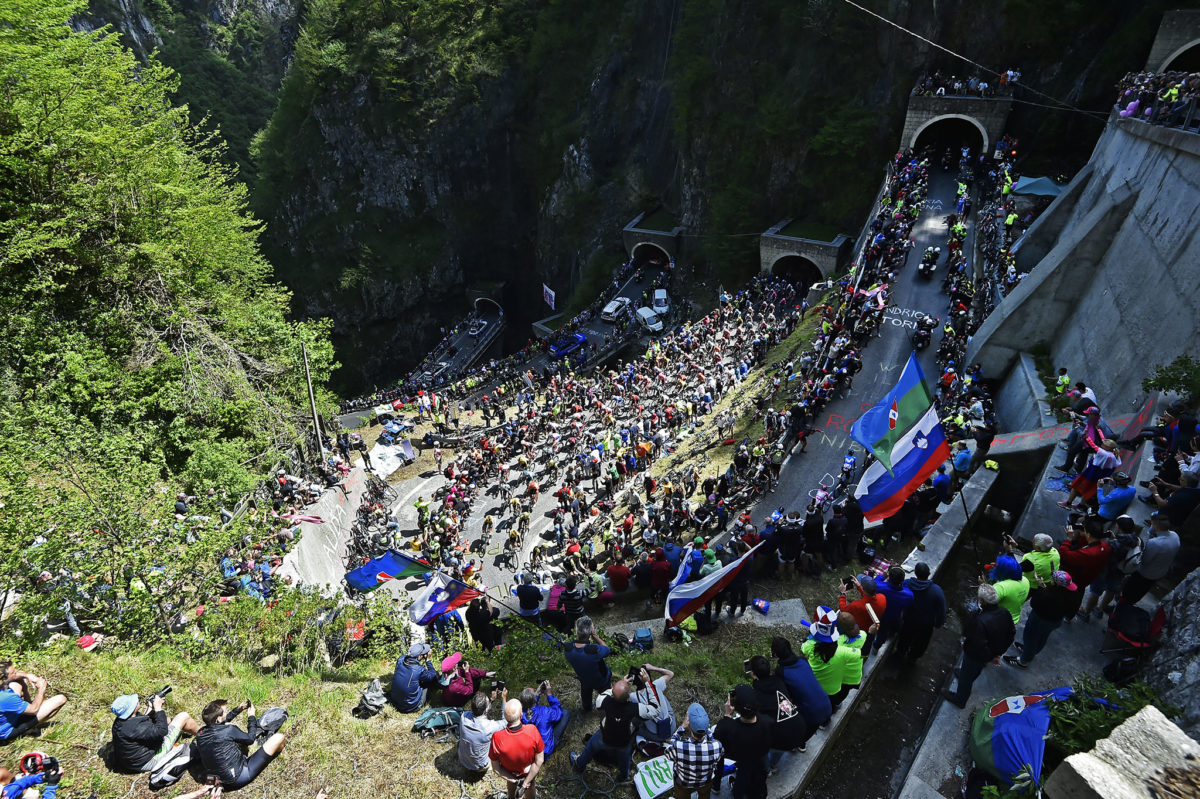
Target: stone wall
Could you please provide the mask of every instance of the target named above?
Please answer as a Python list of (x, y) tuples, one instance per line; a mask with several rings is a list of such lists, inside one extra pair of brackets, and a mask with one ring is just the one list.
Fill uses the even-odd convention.
[(831, 241), (826, 242), (783, 235), (777, 232), (792, 220), (785, 220), (765, 232), (760, 238), (760, 271), (765, 274), (769, 274), (778, 260), (789, 255), (799, 256), (813, 263), (820, 271), (823, 279), (833, 275), (849, 264), (853, 242), (845, 235), (838, 235)]
[(1154, 72), (1163, 72), (1171, 59), (1191, 46), (1200, 43), (1200, 10), (1186, 9), (1166, 11), (1147, 59), (1145, 69)]
[(1200, 742), (1200, 570), (1196, 570), (1184, 579), (1163, 601), (1166, 618), (1165, 633), (1162, 646), (1154, 654), (1145, 674), (1146, 680), (1162, 692), (1164, 699), (1182, 708), (1182, 715), (1175, 721), (1190, 736)]
[(1019, 268), (1030, 272), (985, 321), (968, 346), (967, 362), (981, 362), (986, 374), (1007, 374), (1018, 354), (1041, 342), (1050, 348), (1053, 365), (1067, 367), (1073, 378), (1087, 380), (1111, 414), (1127, 411), (1145, 398), (1139, 383), (1158, 364), (1168, 363), (1181, 354), (1200, 355), (1200, 294), (1200, 239), (1195, 234), (1200, 216), (1200, 136), (1113, 117), (1097, 145), (1088, 167), (1050, 211), (1030, 228), (1017, 250)]
[(1012, 102), (1011, 98), (987, 98), (960, 96), (937, 96), (929, 97), (921, 95), (909, 97), (901, 143), (901, 147), (913, 147), (922, 131), (933, 122), (946, 118), (958, 118), (967, 120), (978, 128), (983, 140), (984, 151), (989, 153), (1003, 133)]

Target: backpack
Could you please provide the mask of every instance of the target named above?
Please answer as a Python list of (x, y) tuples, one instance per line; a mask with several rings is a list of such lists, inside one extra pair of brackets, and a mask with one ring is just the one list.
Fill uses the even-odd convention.
[(387, 698), (383, 690), (379, 679), (375, 678), (362, 692), (359, 703), (350, 713), (355, 717), (361, 719), (371, 718), (381, 712), (387, 701)]
[(623, 651), (629, 650), (633, 648), (633, 642), (623, 633), (618, 632), (613, 637), (615, 647)]
[(1140, 537), (1129, 536), (1134, 539), (1126, 544), (1123, 556), (1117, 563), (1117, 568), (1122, 574), (1129, 575), (1134, 574), (1139, 569), (1144, 551), (1143, 543)]
[(256, 738), (256, 742), (260, 744), (268, 737), (278, 732), (289, 717), (288, 711), (284, 708), (272, 707), (266, 710), (258, 720), (259, 732)]
[(177, 782), (186, 771), (192, 759), (189, 743), (185, 743), (175, 746), (172, 750), (150, 775), (149, 786), (152, 791), (157, 791), (170, 786)]
[(632, 647), (640, 650), (644, 652), (649, 652), (653, 650), (654, 642), (654, 637), (652, 631), (648, 628), (641, 628), (636, 631), (632, 641)]
[(457, 730), (463, 712), (460, 708), (445, 707), (428, 708), (419, 715), (412, 727), (412, 731), (419, 733), (422, 737), (431, 737), (447, 730)]

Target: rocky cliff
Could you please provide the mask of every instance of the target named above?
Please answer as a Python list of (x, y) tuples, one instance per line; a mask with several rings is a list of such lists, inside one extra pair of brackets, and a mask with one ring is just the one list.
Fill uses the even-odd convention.
[(188, 105), (194, 122), (206, 121), (207, 129), (217, 131), (227, 147), (227, 159), (247, 183), (254, 183), (255, 171), (249, 156), (251, 138), (266, 124), (275, 107), (277, 90), (289, 65), (302, 14), (302, 0), (91, 0), (87, 12), (71, 20), (76, 30), (90, 30), (108, 24), (121, 36), (122, 42), (144, 60), (153, 54), (180, 75), (176, 101)]
[[(755, 270), (755, 234), (787, 215), (854, 229), (878, 182), (883, 161), (894, 149), (908, 91), (918, 73), (934, 67), (969, 73), (973, 67), (837, 0), (794, 0), (595, 3), (539, 0), (312, 0), (304, 10), (304, 29), (293, 41), (295, 5), (269, 6), (258, 0), (205, 0), (203, 12), (179, 12), (203, 33), (218, 19), (227, 33), (205, 43), (250, 80), (252, 71), (270, 77), (294, 41), (294, 60), (251, 164), (255, 210), (267, 223), (264, 242), (279, 275), (296, 293), (299, 314), (333, 318), (345, 391), (386, 382), (414, 364), (444, 324), (464, 310), (464, 288), (482, 281), (506, 281), (503, 302), (519, 325), (538, 314), (537, 282), (589, 293), (621, 259), (618, 229), (636, 213), (660, 205), (687, 227), (693, 262), (728, 283)], [(1114, 79), (1143, 60), (1164, 3), (1063, 0), (1050, 15), (1039, 1), (894, 0), (870, 5), (912, 31), (997, 70), (1016, 65), (1037, 89), (1088, 107), (1104, 107)], [(1099, 129), (1087, 116), (1022, 106), (1012, 120), (1026, 151), (1050, 155), (1058, 172), (1082, 164)], [(245, 105), (222, 100), (236, 109), (238, 142), (255, 118)], [(247, 12), (267, 25), (261, 48), (248, 33)], [(185, 90), (194, 71), (180, 67)]]
[(1200, 570), (1196, 570), (1184, 579), (1162, 602), (1167, 617), (1162, 647), (1154, 652), (1144, 678), (1162, 693), (1163, 699), (1181, 708), (1181, 715), (1174, 720), (1193, 739), (1200, 740), (1200, 663)]

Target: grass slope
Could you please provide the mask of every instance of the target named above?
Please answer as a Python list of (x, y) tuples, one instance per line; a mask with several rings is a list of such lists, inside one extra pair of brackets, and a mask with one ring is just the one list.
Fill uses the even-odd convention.
[[(373, 677), (390, 679), (391, 661), (360, 661), (339, 669), (277, 678), (246, 665), (227, 661), (184, 662), (167, 648), (144, 652), (83, 652), (53, 646), (17, 664), (49, 679), (52, 691), (66, 693), (70, 704), (37, 737), (10, 744), (0, 763), (13, 768), (20, 753), (37, 748), (62, 760), (67, 771), (65, 795), (136, 798), (157, 795), (172, 797), (195, 786), (186, 775), (177, 787), (155, 795), (149, 790), (147, 777), (110, 773), (99, 753), (112, 738), (109, 705), (116, 696), (132, 691), (145, 695), (168, 683), (174, 688), (167, 705), (168, 715), (184, 709), (196, 717), (211, 698), (252, 699), (261, 712), (272, 706), (287, 706), (291, 716), (283, 731), (289, 736), (288, 745), (278, 760), (243, 794), (258, 797), (310, 797), (324, 786), (332, 798), (359, 796), (418, 797), (482, 797), (503, 786), (493, 775), (471, 784), (458, 764), (454, 739), (423, 739), (410, 731), (416, 714), (402, 714), (389, 707), (373, 720), (357, 720), (350, 715), (362, 687)], [(667, 693), (678, 714), (691, 702), (700, 700), (715, 716), (729, 687), (741, 681), (742, 661), (754, 654), (767, 654), (770, 634), (799, 635), (788, 627), (770, 632), (748, 625), (724, 625), (715, 635), (688, 646), (659, 644), (651, 655), (618, 655), (609, 659), (614, 674), (625, 674), (630, 666), (647, 661), (678, 672)], [(524, 635), (517, 647), (541, 646), (536, 657), (496, 656), (494, 662), (472, 656), (473, 665), (496, 667), (514, 689), (546, 676), (573, 716), (562, 752), (548, 759), (542, 780), (548, 796), (580, 796), (585, 788), (570, 772), (565, 751), (578, 748), (583, 735), (594, 731), (598, 716), (581, 719), (576, 679), (562, 657), (549, 646)], [(591, 784), (605, 785), (605, 777), (593, 769), (588, 773)], [(619, 797), (636, 796), (630, 785), (612, 794)]]

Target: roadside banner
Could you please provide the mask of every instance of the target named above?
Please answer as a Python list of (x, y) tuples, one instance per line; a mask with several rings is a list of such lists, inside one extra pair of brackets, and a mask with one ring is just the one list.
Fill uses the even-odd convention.
[(551, 310), (555, 310), (555, 292), (545, 284), (543, 284), (543, 298)]

